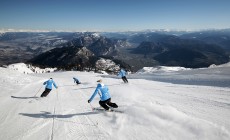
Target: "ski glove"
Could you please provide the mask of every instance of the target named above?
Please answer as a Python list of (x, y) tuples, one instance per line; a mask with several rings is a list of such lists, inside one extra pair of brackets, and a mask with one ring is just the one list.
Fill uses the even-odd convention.
[(88, 103), (90, 103), (90, 100), (88, 100)]

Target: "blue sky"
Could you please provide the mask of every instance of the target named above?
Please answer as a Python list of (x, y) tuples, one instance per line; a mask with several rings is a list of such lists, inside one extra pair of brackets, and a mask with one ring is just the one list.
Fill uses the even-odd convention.
[(159, 29), (195, 30), (215, 28), (219, 29), (230, 28), (230, 0), (4, 0), (0, 0), (0, 29), (21, 29), (44, 30), (55, 30), (78, 31), (93, 31), (97, 30), (102, 31), (121, 31), (134, 30)]

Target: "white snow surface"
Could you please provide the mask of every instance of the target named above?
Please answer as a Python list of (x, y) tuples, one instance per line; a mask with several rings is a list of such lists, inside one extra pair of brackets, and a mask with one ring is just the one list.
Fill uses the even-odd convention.
[(172, 67), (162, 66), (159, 66), (155, 67), (145, 67), (142, 69), (136, 72), (139, 74), (149, 73), (160, 72), (160, 73), (165, 72), (172, 72), (186, 70), (190, 70), (190, 68), (178, 67)]
[[(100, 74), (90, 72), (82, 72), (72, 71), (34, 74), (26, 74), (7, 68), (0, 68), (0, 85), (1, 89), (0, 94), (0, 140), (80, 140), (78, 139), (100, 140), (108, 139), (115, 140), (137, 140), (141, 139), (146, 140), (230, 140), (230, 87), (226, 86), (220, 86), (221, 80), (226, 81), (230, 79), (229, 66), (227, 66), (204, 69), (188, 70), (181, 72), (165, 72), (154, 74), (136, 74), (127, 76), (129, 83), (125, 85), (119, 77)], [(89, 104), (87, 101), (95, 90), (97, 79), (102, 79), (104, 84), (108, 85), (113, 102), (118, 103), (119, 109), (125, 113), (92, 111), (92, 107), (99, 107), (99, 95)], [(46, 98), (39, 98), (44, 89), (43, 82), (52, 77), (58, 86), (58, 90), (54, 88)], [(206, 85), (199, 84), (200, 78), (204, 77), (210, 81), (217, 79), (220, 83), (215, 85), (207, 83)], [(173, 79), (186, 81), (191, 77), (194, 83), (199, 83), (189, 85), (185, 83), (176, 84), (172, 82)], [(79, 85), (75, 85), (72, 77), (75, 76), (83, 83)], [(164, 82), (153, 80), (160, 76), (164, 77)], [(182, 77), (178, 79), (178, 75)], [(149, 79), (145, 77), (153, 77)], [(201, 75), (197, 76), (198, 72)]]
[(38, 67), (33, 66), (28, 64), (22, 63), (16, 63), (14, 64), (8, 65), (7, 68), (18, 71), (18, 72), (26, 74), (37, 73), (44, 73), (49, 72), (53, 72), (58, 68), (48, 68), (42, 69)]

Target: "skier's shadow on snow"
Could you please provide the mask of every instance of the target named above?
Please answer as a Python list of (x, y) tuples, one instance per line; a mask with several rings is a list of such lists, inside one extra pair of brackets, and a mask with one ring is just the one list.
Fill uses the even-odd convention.
[(35, 96), (29, 97), (23, 97), (11, 96), (11, 98), (22, 99), (35, 99), (40, 98)]
[(86, 87), (75, 89), (74, 90), (86, 89), (97, 88), (94, 86), (90, 87)]
[(100, 112), (88, 112), (80, 113), (68, 114), (64, 115), (58, 114), (53, 114), (49, 112), (43, 111), (40, 112), (42, 113), (29, 114), (31, 113), (19, 113), (19, 115), (21, 115), (34, 118), (70, 118), (74, 116), (78, 116), (89, 115), (97, 114)]

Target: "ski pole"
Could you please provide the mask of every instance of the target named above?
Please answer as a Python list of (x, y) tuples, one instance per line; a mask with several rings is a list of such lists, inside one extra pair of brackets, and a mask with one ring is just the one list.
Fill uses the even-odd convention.
[[(96, 123), (90, 119), (89, 119), (93, 124), (94, 126), (98, 126), (98, 122), (96, 120)], [(92, 110), (93, 111), (94, 111), (94, 107), (90, 104), (92, 103), (89, 103)]]
[(58, 100), (58, 89), (56, 89), (57, 97)]
[(90, 102), (90, 106), (93, 112), (94, 108), (91, 104)]
[(43, 84), (34, 96), (35, 97), (39, 92), (43, 86)]

